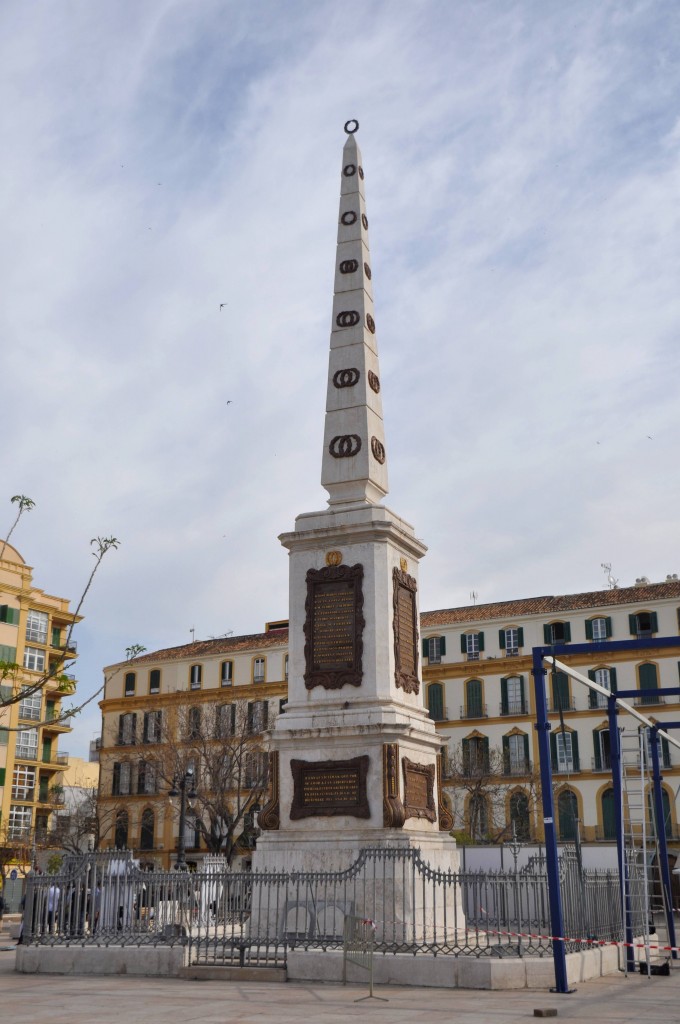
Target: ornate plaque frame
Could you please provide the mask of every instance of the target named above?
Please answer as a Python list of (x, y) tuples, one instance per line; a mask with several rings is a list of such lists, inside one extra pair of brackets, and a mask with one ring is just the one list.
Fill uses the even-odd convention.
[[(363, 615), (363, 565), (349, 565), (329, 566), (319, 569), (309, 569), (306, 575), (307, 595), (305, 605), (304, 644), (305, 666), (304, 680), (306, 688), (310, 690), (317, 686), (322, 686), (326, 689), (339, 689), (347, 685), (360, 686), (363, 678), (363, 631), (365, 623)], [(314, 657), (315, 638), (318, 634), (315, 619), (315, 597), (318, 587), (331, 583), (346, 583), (353, 593), (353, 612), (350, 636), (346, 636), (345, 640), (351, 640), (352, 658), (335, 664), (315, 662)]]
[(258, 816), (258, 827), (263, 830), (278, 830), (280, 826), (280, 810), (279, 755), (279, 751), (270, 751), (269, 758), (270, 797), (263, 807)]
[(397, 743), (385, 743), (383, 747), (383, 824), (385, 828), (402, 828), (406, 818), (403, 804), (399, 795), (399, 780), (398, 776), (399, 754), (399, 747)]
[[(418, 675), (418, 627), (416, 603), (417, 584), (415, 578), (395, 566), (393, 570), (393, 623), (395, 666), (395, 685), (406, 692), (418, 694), (420, 690), (420, 681)], [(409, 622), (403, 623), (404, 602), (410, 602)], [(407, 640), (411, 642), (413, 657), (409, 660), (406, 652)], [(408, 630), (408, 637), (404, 635), (404, 630)]]
[[(436, 822), (437, 816), (434, 794), (435, 776), (436, 770), (435, 765), (423, 765), (412, 761), (404, 756), (402, 760), (404, 807), (406, 818), (424, 818), (431, 822)], [(421, 786), (424, 781), (426, 795), (424, 803), (412, 803), (413, 782)]]
[(437, 757), (437, 792), (438, 804), (439, 830), (445, 832), (450, 832), (453, 827), (453, 817), (445, 799), (442, 786), (443, 772), (444, 766), (443, 757), (440, 753)]
[[(343, 760), (332, 760), (315, 762), (292, 759), (290, 763), (293, 780), (293, 796), (290, 813), (291, 821), (309, 817), (348, 816), (359, 818), (371, 818), (367, 789), (367, 778), (370, 759), (368, 755), (361, 755), (354, 758)], [(320, 800), (313, 804), (304, 804), (304, 786), (305, 776), (311, 774), (320, 774), (337, 775), (343, 773), (357, 773), (357, 799), (354, 805), (335, 803), (331, 800)]]

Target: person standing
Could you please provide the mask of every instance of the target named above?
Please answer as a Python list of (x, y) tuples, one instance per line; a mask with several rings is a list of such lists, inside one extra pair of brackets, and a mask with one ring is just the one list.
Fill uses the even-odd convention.
[(54, 883), (48, 888), (47, 901), (47, 920), (49, 933), (53, 935), (55, 919), (57, 913), (60, 894), (60, 888)]

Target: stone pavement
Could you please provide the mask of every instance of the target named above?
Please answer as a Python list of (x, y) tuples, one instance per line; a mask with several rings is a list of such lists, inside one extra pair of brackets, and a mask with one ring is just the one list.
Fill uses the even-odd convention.
[(612, 976), (581, 984), (575, 994), (559, 996), (546, 992), (524, 990), (503, 992), (379, 987), (376, 992), (390, 1001), (353, 1001), (367, 994), (366, 986), (295, 984), (233, 983), (150, 978), (19, 975), (14, 972), (14, 951), (0, 952), (0, 1019), (25, 1024), (136, 1024), (246, 1024), (336, 1024), (373, 1018), (391, 1024), (510, 1024), (533, 1019), (533, 1008), (556, 1007), (559, 1021), (613, 1024), (668, 1024), (680, 1018), (680, 965), (668, 977)]

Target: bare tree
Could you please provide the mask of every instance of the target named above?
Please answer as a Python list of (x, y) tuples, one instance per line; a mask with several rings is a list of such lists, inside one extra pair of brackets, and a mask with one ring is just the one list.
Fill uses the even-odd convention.
[[(256, 837), (255, 812), (262, 806), (269, 782), (268, 757), (261, 733), (270, 726), (268, 701), (263, 700), (252, 702), (240, 701), (218, 704), (195, 703), (180, 705), (165, 712), (161, 726), (162, 744), (157, 769), (158, 777), (171, 787), (190, 774), (192, 792), (190, 818), (210, 853), (222, 854), (230, 865), (238, 848), (252, 848)], [(144, 729), (158, 728), (159, 712), (147, 712)]]
[(82, 853), (89, 849), (97, 850), (115, 829), (116, 814), (119, 808), (98, 803), (98, 792), (96, 788), (79, 788), (77, 794), (73, 795), (71, 805), (64, 811), (55, 816), (54, 827), (49, 834), (50, 845), (72, 854)]

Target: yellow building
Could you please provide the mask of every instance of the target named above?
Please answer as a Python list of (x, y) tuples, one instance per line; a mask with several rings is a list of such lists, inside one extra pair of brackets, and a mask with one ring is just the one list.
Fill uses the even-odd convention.
[[(223, 743), (225, 725), (230, 738), (225, 756), (244, 761), (234, 769), (245, 791), (262, 777), (261, 736), (285, 706), (288, 670), (288, 622), (271, 622), (261, 634), (200, 641), (143, 655), (135, 660), (105, 668), (105, 693), (102, 702), (99, 807), (102, 847), (131, 848), (144, 863), (167, 869), (175, 863), (179, 831), (179, 800), (169, 798), (173, 787), (172, 768), (167, 767), (182, 741), (187, 726), (195, 739), (186, 743), (187, 750), (193, 746), (197, 761), (210, 756), (209, 743), (203, 745), (199, 733), (206, 729), (212, 737), (218, 728)], [(185, 842), (189, 864), (201, 862), (209, 848), (195, 827), (196, 815), (187, 807)], [(234, 864), (248, 864), (253, 841), (254, 816), (249, 812), (239, 820)]]
[[(40, 846), (51, 826), (52, 815), (63, 803), (62, 777), (69, 756), (58, 748), (60, 735), (71, 731), (70, 726), (59, 721), (63, 697), (75, 690), (75, 677), (64, 671), (76, 656), (76, 648), (69, 635), (75, 618), (69, 610), (69, 600), (45, 593), (33, 585), (32, 570), (14, 547), (6, 543), (0, 550), (0, 662), (2, 666), (2, 706), (0, 710), (0, 833), (3, 843), (16, 846), (18, 859), (29, 859), (33, 849)], [(55, 674), (32, 693), (12, 704), (3, 703), (41, 682), (52, 668)]]

